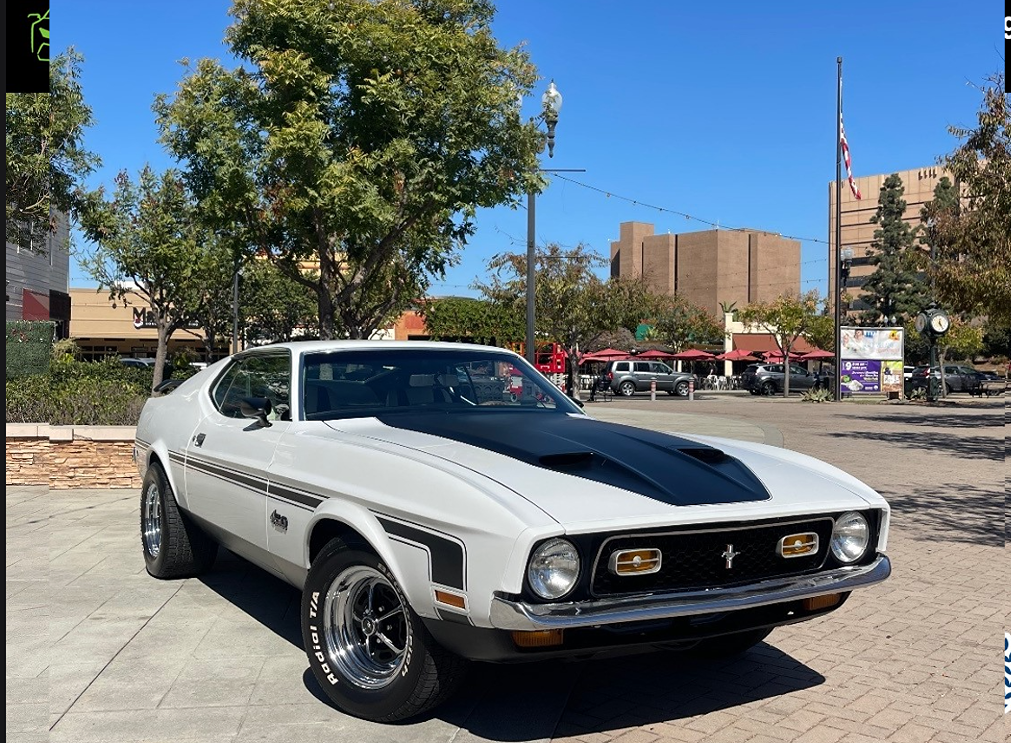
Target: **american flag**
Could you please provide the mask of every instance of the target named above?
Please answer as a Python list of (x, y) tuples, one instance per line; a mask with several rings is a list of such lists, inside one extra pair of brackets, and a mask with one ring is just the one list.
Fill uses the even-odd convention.
[(853, 176), (852, 169), (850, 152), (843, 125), (842, 118), (840, 117), (839, 127), (840, 137), (840, 144), (846, 168), (849, 186), (854, 197), (858, 200), (862, 199), (862, 195), (857, 185)]

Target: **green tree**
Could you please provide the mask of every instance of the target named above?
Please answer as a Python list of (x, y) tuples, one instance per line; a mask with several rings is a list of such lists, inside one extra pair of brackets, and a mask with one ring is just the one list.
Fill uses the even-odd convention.
[(6, 203), (6, 241), (28, 249), (38, 250), (55, 230), (58, 213), (76, 215), (84, 205), (80, 184), (100, 163), (99, 158), (84, 147), (84, 133), (93, 123), (92, 111), (85, 102), (80, 82), (82, 57), (72, 49), (52, 59), (50, 66), (50, 93), (6, 93), (6, 162), (5, 181)]
[(464, 341), (497, 345), (522, 341), (525, 335), (525, 317), (513, 303), (499, 304), (488, 300), (462, 297), (446, 297), (425, 302), (419, 307), (432, 340), (445, 340)]
[(877, 324), (880, 316), (906, 318), (921, 311), (928, 303), (926, 288), (912, 264), (915, 247), (916, 230), (903, 219), (907, 202), (903, 199), (904, 188), (901, 178), (895, 173), (886, 178), (880, 191), (877, 211), (870, 221), (878, 226), (867, 254), (875, 270), (864, 284), (861, 299), (874, 308), (864, 313), (863, 321)]
[[(154, 107), (165, 144), (187, 167), (188, 182), (215, 223), (235, 232), (249, 249), (271, 257), (291, 278), (311, 288), (316, 295), (321, 337), (368, 337), (383, 321), (422, 296), (432, 276), (440, 276), (473, 232), (477, 208), (516, 203), (528, 189), (541, 187), (536, 157), (544, 142), (534, 123), (521, 120), (516, 109), (517, 95), (529, 92), (537, 75), (524, 51), (500, 48), (492, 34), (493, 5), (481, 0), (235, 0), (225, 41), (241, 65), (232, 70), (206, 58), (190, 68), (173, 98), (159, 96)], [(312, 280), (297, 270), (302, 261), (319, 262)]]
[(726, 332), (722, 323), (717, 321), (705, 310), (679, 295), (661, 297), (653, 328), (655, 337), (677, 352), (684, 350), (689, 344), (698, 345), (710, 345), (724, 342)]
[(241, 309), (247, 340), (256, 344), (291, 341), (297, 338), (318, 338), (317, 308), (314, 293), (304, 285), (292, 279), (269, 261), (260, 259), (252, 261), (242, 269), (240, 297)]
[[(603, 257), (580, 245), (570, 250), (552, 244), (536, 252), (535, 314), (538, 339), (555, 341), (564, 347), (568, 360), (570, 393), (574, 394), (574, 378), (577, 371), (579, 354), (592, 346), (603, 333), (619, 327), (626, 327), (630, 317), (638, 314), (633, 329), (644, 317), (630, 309), (626, 301), (632, 293), (627, 285), (612, 281), (604, 282), (595, 272), (607, 263)], [(492, 302), (525, 316), (526, 271), (527, 259), (525, 252), (499, 254), (488, 263), (488, 283), (476, 282), (475, 286)]]
[(941, 163), (954, 178), (962, 198), (936, 205), (931, 214), (933, 221), (930, 234), (934, 255), (929, 274), (941, 302), (958, 312), (991, 317), (1006, 326), (1011, 325), (1011, 143), (1008, 130), (1009, 110), (1004, 73), (999, 71), (982, 88), (983, 99), (975, 128), (950, 127), (950, 132), (963, 142), (955, 151), (941, 159)]
[(803, 334), (804, 339), (817, 348), (827, 351), (835, 351), (835, 321), (833, 316), (823, 312), (812, 317), (806, 329)]
[(135, 183), (125, 171), (118, 175), (112, 201), (99, 197), (83, 217), (82, 226), (88, 239), (94, 243), (94, 251), (81, 259), (84, 269), (113, 297), (128, 303), (131, 297), (141, 297), (150, 307), (157, 333), (156, 361), (152, 386), (156, 387), (164, 378), (168, 342), (174, 332), (195, 322), (207, 297), (202, 275), (206, 267), (206, 247), (212, 236), (200, 225), (194, 205), (178, 173), (170, 170), (158, 175), (149, 167), (144, 167)]
[[(789, 370), (789, 356), (798, 339), (805, 336), (820, 321), (818, 312), (820, 301), (816, 290), (799, 296), (786, 294), (770, 302), (758, 302), (749, 304), (739, 311), (739, 320), (747, 326), (756, 326), (771, 334), (784, 358), (784, 369)], [(789, 395), (789, 376), (787, 372), (784, 376), (784, 397)]]

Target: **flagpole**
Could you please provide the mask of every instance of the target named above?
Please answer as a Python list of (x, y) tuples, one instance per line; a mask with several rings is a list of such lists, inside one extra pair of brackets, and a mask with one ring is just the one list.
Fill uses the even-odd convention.
[(836, 150), (835, 210), (835, 255), (829, 257), (835, 269), (834, 275), (835, 289), (834, 317), (835, 321), (835, 381), (834, 400), (841, 401), (841, 340), (842, 305), (841, 300), (842, 287), (841, 274), (841, 257), (842, 253), (841, 242), (842, 235), (841, 224), (841, 207), (842, 147), (842, 59), (840, 55), (837, 59), (837, 130), (835, 142)]

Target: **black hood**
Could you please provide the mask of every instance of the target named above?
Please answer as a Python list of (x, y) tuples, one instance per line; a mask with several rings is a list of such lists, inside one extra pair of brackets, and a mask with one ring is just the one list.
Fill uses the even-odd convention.
[(771, 496), (759, 479), (741, 462), (716, 448), (679, 437), (629, 426), (560, 414), (537, 412), (483, 411), (479, 413), (393, 413), (376, 416), (385, 425), (432, 435), (492, 451), (532, 465), (621, 488), (673, 505), (723, 504), (765, 500)]

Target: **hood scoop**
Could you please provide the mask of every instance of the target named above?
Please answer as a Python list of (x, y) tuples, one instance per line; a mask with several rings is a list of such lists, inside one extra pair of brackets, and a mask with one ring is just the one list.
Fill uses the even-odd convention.
[[(626, 490), (673, 505), (693, 505), (735, 503), (766, 500), (771, 497), (764, 485), (743, 463), (719, 449), (675, 436), (628, 426), (549, 413), (498, 411), (442, 415), (397, 413), (377, 416), (380, 422), (390, 427), (428, 434), (490, 451), (548, 470)], [(575, 499), (582, 495), (578, 479), (572, 481), (571, 494)]]

